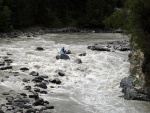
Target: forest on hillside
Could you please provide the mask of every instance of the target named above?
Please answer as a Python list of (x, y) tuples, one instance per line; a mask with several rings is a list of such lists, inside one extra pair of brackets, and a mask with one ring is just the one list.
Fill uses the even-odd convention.
[(123, 0), (0, 0), (0, 32), (5, 32), (10, 31), (14, 29), (18, 29), (25, 28), (33, 26), (42, 26), (50, 28), (73, 27), (86, 28), (95, 28), (104, 29), (104, 25), (103, 21), (108, 17), (117, 9), (121, 8), (123, 5)]

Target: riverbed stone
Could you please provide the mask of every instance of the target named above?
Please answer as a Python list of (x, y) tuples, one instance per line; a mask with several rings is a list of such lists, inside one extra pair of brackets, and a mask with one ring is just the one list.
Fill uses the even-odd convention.
[(59, 76), (65, 76), (65, 74), (62, 70), (58, 70), (55, 72), (57, 72)]
[(34, 102), (33, 105), (35, 106), (44, 105), (44, 101), (41, 97), (40, 99)]
[(36, 84), (35, 86), (45, 89), (47, 89), (46, 83), (41, 82), (41, 83)]
[(76, 59), (74, 62), (78, 64), (81, 64), (82, 63), (81, 59)]
[(6, 70), (14, 68), (11, 66), (3, 66), (5, 67), (0, 67), (0, 70)]
[(32, 71), (29, 75), (35, 76), (39, 76), (39, 73), (34, 71)]
[(61, 82), (58, 78), (54, 78), (56, 79), (50, 80), (51, 83), (60, 84), (61, 84)]
[(28, 71), (29, 69), (25, 67), (20, 68), (21, 71)]
[(82, 53), (80, 53), (79, 56), (86, 56), (86, 52)]
[(24, 89), (27, 90), (31, 90), (31, 86), (25, 86)]
[(36, 113), (36, 110), (32, 108), (28, 109), (27, 109), (25, 113)]
[(41, 47), (37, 47), (36, 50), (41, 51), (45, 50)]
[(30, 80), (26, 78), (22, 79), (23, 82), (29, 82)]

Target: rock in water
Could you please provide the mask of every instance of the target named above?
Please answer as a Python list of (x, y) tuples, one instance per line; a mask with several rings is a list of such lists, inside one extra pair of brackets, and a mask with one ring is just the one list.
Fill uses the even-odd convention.
[(73, 62), (80, 64), (82, 63), (81, 59), (77, 59)]
[(41, 51), (45, 50), (41, 47), (37, 47), (36, 50)]

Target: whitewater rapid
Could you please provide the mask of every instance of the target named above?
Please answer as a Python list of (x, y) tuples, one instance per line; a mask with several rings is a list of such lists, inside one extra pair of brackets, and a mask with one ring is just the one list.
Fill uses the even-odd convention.
[[(58, 78), (62, 81), (61, 85), (58, 85), (50, 83), (48, 85), (48, 94), (41, 94), (40, 96), (46, 100), (50, 101), (50, 103), (54, 105), (56, 109), (55, 113), (148, 113), (150, 109), (148, 106), (150, 105), (148, 102), (125, 100), (119, 96), (123, 95), (119, 86), (121, 79), (129, 75), (129, 68), (128, 55), (129, 51), (125, 52), (121, 52), (117, 51), (113, 52), (106, 52), (94, 51), (87, 49), (87, 46), (91, 44), (98, 43), (104, 44), (109, 41), (118, 40), (123, 40), (128, 39), (119, 34), (94, 34), (47, 34), (36, 37), (24, 37), (9, 39), (10, 38), (0, 40), (0, 54), (5, 56), (8, 53), (12, 54), (11, 57), (14, 61), (12, 64), (14, 70), (9, 70), (9, 72), (19, 72), (20, 76), (17, 78), (12, 76), (5, 81), (0, 83), (0, 85), (7, 87), (16, 91), (22, 91), (28, 93), (24, 90), (24, 86), (22, 80), (24, 78), (30, 78), (29, 72), (30, 72), (33, 71), (39, 72), (40, 75), (45, 75), (49, 76), (49, 79)], [(70, 60), (56, 60), (56, 56), (62, 47), (70, 50), (74, 53), (70, 56)], [(59, 77), (56, 72), (58, 70), (62, 70), (66, 73), (64, 77)], [(82, 59), (83, 64), (77, 64), (73, 61), (78, 58)], [(19, 70), (22, 67), (26, 67), (30, 69), (28, 72), (23, 72)], [(44, 51), (37, 51), (35, 47), (40, 47), (44, 48)], [(78, 54), (83, 52), (87, 52), (86, 56), (78, 56)], [(35, 85), (31, 82), (27, 84), (33, 86)], [(55, 88), (51, 88), (52, 85)]]

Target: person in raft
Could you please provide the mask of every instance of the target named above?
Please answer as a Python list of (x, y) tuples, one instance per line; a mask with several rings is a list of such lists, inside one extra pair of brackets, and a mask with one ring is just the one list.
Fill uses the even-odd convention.
[(61, 56), (63, 54), (71, 54), (71, 51), (70, 50), (66, 51), (64, 47), (63, 47), (60, 52)]

